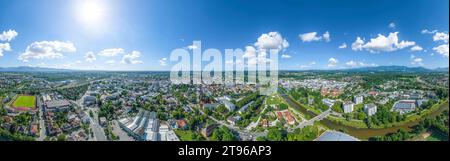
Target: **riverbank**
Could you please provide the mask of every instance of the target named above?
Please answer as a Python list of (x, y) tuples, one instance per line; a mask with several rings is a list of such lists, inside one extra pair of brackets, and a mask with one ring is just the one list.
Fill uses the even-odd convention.
[[(422, 119), (427, 118), (432, 118), (438, 115), (444, 111), (449, 109), (449, 105), (448, 100), (446, 100), (437, 105), (433, 106), (430, 110), (425, 110), (415, 117), (411, 117), (404, 121), (389, 125), (391, 127), (377, 128), (365, 128), (360, 122), (358, 125), (354, 125), (347, 123), (340, 123), (332, 120), (327, 117), (319, 123), (325, 127), (325, 128), (338, 131), (342, 131), (363, 140), (366, 140), (371, 137), (378, 136), (383, 136), (390, 133), (396, 133), (399, 129), (403, 129), (407, 131), (412, 131), (411, 127), (417, 125)], [(305, 115), (310, 116), (308, 117), (312, 118), (318, 115), (311, 110), (308, 109), (297, 102), (293, 100), (288, 96), (284, 94), (280, 93), (281, 97), (293, 108)]]
[(403, 121), (386, 124), (380, 126), (378, 125), (373, 125), (373, 126), (369, 128), (365, 122), (358, 120), (353, 120), (349, 121), (344, 118), (340, 118), (332, 116), (328, 116), (327, 119), (333, 122), (341, 124), (345, 126), (348, 126), (356, 128), (361, 128), (378, 129), (389, 128), (399, 126), (401, 126), (410, 122), (415, 122), (415, 121), (419, 122), (425, 118), (429, 115), (439, 110), (441, 106), (445, 106), (446, 104), (448, 107), (448, 100), (446, 101), (440, 101), (442, 102), (434, 105), (430, 108), (422, 111), (418, 114), (413, 114), (409, 116), (408, 115), (404, 121)]

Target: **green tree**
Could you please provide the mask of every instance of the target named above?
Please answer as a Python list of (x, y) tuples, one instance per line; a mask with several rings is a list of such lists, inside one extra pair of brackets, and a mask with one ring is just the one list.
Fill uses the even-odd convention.
[(279, 130), (274, 128), (270, 128), (272, 129), (269, 129), (267, 136), (267, 140), (272, 141), (283, 141), (284, 139), (282, 131)]
[(342, 102), (338, 101), (335, 103), (334, 104), (332, 107), (332, 109), (336, 112), (343, 113), (342, 104)]
[(357, 119), (358, 118), (359, 120), (363, 120), (367, 117), (366, 116), (365, 112), (361, 111), (359, 112), (358, 113)]
[(61, 134), (57, 136), (57, 141), (66, 141), (66, 135), (65, 134)]
[(230, 130), (226, 127), (222, 126), (223, 127), (216, 128), (213, 132), (211, 136), (211, 140), (216, 141), (233, 141), (237, 140), (232, 131)]

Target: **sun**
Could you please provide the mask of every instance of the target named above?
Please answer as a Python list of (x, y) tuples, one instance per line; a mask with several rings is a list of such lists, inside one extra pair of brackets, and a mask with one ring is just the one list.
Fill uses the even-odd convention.
[(106, 11), (105, 8), (104, 4), (102, 4), (100, 0), (82, 0), (76, 9), (78, 21), (87, 26), (93, 27), (94, 26), (98, 26), (102, 24), (105, 20)]

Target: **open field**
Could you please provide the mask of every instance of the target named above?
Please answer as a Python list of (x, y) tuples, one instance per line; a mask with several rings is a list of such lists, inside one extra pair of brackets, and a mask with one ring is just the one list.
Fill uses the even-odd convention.
[(30, 109), (35, 109), (36, 107), (36, 97), (34, 96), (29, 96), (21, 95), (17, 97), (12, 104), (13, 108)]

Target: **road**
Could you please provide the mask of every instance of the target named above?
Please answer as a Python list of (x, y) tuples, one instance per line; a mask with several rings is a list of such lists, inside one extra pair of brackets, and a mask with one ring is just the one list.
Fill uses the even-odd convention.
[[(79, 100), (75, 101), (70, 101), (80, 107), (82, 108), (80, 109), (89, 109), (86, 111), (84, 111), (86, 115), (88, 115), (90, 119), (90, 127), (92, 131), (94, 134), (94, 141), (107, 141), (106, 135), (105, 135), (103, 127), (102, 128), (99, 124), (98, 117), (98, 109), (96, 108), (90, 108), (92, 109), (85, 108), (83, 104), (82, 103), (82, 98), (87, 94), (83, 94), (85, 95)], [(88, 111), (92, 111), (92, 112), (94, 115), (94, 117), (91, 117)]]
[[(225, 122), (217, 119), (211, 116), (208, 116), (208, 118), (209, 118), (218, 124), (219, 124), (228, 128), (234, 131), (238, 132), (241, 138), (249, 138), (249, 140), (254, 140), (258, 137), (265, 136), (267, 135), (267, 132), (266, 131), (262, 132), (251, 132), (248, 130), (242, 130), (238, 127), (228, 124)], [(201, 110), (199, 110), (202, 115), (204, 115), (203, 111)]]
[(43, 141), (46, 137), (46, 129), (44, 117), (43, 118), (44, 113), (44, 109), (42, 105), (42, 103), (39, 97), (38, 96), (37, 102), (39, 110), (38, 112), (39, 114), (39, 125), (40, 129), (38, 141)]
[(314, 124), (315, 122), (320, 121), (324, 119), (329, 115), (333, 113), (331, 109), (330, 109), (326, 111), (321, 113), (322, 114), (318, 115), (315, 117), (309, 120), (301, 122), (300, 124), (293, 128), (289, 129), (288, 128), (288, 132), (292, 132), (296, 129), (300, 128), (304, 128), (306, 126), (310, 126)]
[(107, 139), (103, 129), (99, 124), (97, 110), (93, 109), (88, 110), (93, 112), (94, 116), (93, 118), (89, 116), (90, 118), (90, 126), (94, 134), (94, 137), (96, 141), (107, 141)]

